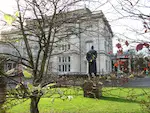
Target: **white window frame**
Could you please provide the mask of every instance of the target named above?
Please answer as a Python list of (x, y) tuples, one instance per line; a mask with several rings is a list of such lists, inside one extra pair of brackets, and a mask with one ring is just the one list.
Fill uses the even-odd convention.
[(91, 51), (92, 44), (93, 46), (93, 41), (86, 41), (86, 51), (87, 53), (90, 49)]
[[(71, 61), (71, 57), (69, 56), (59, 56), (58, 59), (58, 71), (61, 72), (70, 72), (71, 70), (71, 63), (70, 65)], [(61, 58), (61, 63), (60, 61)]]

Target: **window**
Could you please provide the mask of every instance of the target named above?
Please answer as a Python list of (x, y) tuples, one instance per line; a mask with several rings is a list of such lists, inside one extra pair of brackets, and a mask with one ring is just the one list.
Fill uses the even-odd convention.
[(64, 50), (64, 45), (62, 45), (62, 50)]
[(58, 62), (62, 63), (60, 62), (67, 62), (65, 63), (70, 62), (70, 56), (62, 56), (64, 57), (60, 57), (58, 58)]
[(67, 65), (64, 65), (65, 69), (65, 73), (67, 70)]
[(59, 62), (61, 62), (61, 57), (59, 57)]
[(12, 67), (12, 63), (8, 63), (7, 65), (7, 69), (10, 70)]
[(63, 44), (62, 50), (66, 51), (69, 50), (70, 50), (70, 44), (65, 44), (64, 46)]
[(70, 55), (68, 58), (68, 62), (70, 62)]
[(62, 65), (63, 69), (62, 70), (64, 73), (64, 65)]
[(108, 65), (108, 61), (106, 59), (106, 70), (107, 72)]
[(70, 44), (68, 44), (68, 50), (70, 50)]
[(68, 70), (70, 73), (70, 63), (68, 66)]
[(91, 48), (91, 47), (93, 44), (93, 42), (91, 41), (87, 41), (86, 44), (86, 51), (88, 52)]
[(66, 52), (67, 48), (67, 45), (64, 45), (64, 49)]
[(65, 61), (66, 63), (67, 61), (67, 57), (64, 57)]
[(71, 45), (66, 43), (67, 44), (59, 44), (58, 48), (60, 49), (58, 50), (62, 50), (65, 51), (70, 50)]
[(61, 65), (59, 65), (59, 72), (61, 72)]
[(109, 71), (111, 71), (111, 67), (110, 66), (111, 66), (111, 62), (109, 61)]
[(70, 72), (70, 64), (63, 64), (65, 65), (61, 64), (63, 65), (58, 65), (58, 68), (59, 72)]
[(105, 48), (106, 53), (107, 51), (107, 42), (105, 40), (105, 46), (104, 44)]
[(58, 67), (58, 71), (61, 72), (70, 72), (71, 68), (70, 63), (71, 59), (70, 56), (60, 56), (62, 57), (58, 57), (58, 63), (59, 63)]
[(13, 68), (17, 67), (16, 66), (16, 63), (13, 63)]
[(64, 62), (64, 57), (62, 57), (62, 62)]

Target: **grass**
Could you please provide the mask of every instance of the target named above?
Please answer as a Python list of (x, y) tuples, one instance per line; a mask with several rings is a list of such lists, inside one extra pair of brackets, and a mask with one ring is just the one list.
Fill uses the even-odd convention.
[[(65, 99), (67, 100), (63, 100), (59, 98), (55, 98), (55, 99), (53, 103), (52, 100), (53, 98), (48, 98), (49, 95), (48, 94), (46, 95), (42, 98), (41, 99), (39, 103), (39, 107), (40, 113), (145, 113), (139, 104), (141, 100), (146, 99), (146, 95), (143, 94), (148, 93), (150, 92), (150, 89), (146, 88), (147, 89), (137, 88), (103, 88), (103, 97), (102, 95), (101, 99), (97, 99), (87, 98), (83, 97), (83, 94), (81, 90), (76, 91), (68, 88), (67, 90), (65, 89), (61, 89), (62, 93), (63, 91), (65, 95), (73, 95), (73, 99), (71, 100)], [(7, 111), (9, 113), (29, 113), (29, 110), (30, 100), (28, 100), (23, 103), (13, 107), (13, 108)], [(58, 97), (58, 95), (53, 95), (56, 97)]]

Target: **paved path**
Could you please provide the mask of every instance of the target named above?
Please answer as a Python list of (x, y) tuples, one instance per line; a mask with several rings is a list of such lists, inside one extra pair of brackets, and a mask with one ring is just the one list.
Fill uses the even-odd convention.
[(150, 87), (150, 77), (146, 77), (144, 78), (134, 78), (133, 80), (129, 80), (129, 82), (124, 84), (123, 87)]

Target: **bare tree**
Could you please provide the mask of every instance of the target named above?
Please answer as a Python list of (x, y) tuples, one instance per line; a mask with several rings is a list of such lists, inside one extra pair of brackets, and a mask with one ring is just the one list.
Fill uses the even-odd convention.
[[(124, 39), (128, 39), (132, 46), (132, 42), (133, 43), (137, 45), (136, 48), (137, 51), (143, 49), (141, 48), (145, 47), (149, 49), (149, 33), (150, 29), (149, 24), (149, 17), (150, 19), (149, 12), (148, 14), (150, 8), (149, 3), (149, 1), (136, 0), (132, 1), (128, 0), (118, 0), (116, 4), (117, 4), (117, 6), (116, 8), (112, 1), (110, 3), (115, 11), (117, 12), (119, 16), (116, 19), (116, 21), (120, 20), (124, 20), (127, 21), (127, 18), (129, 23), (122, 23), (124, 24), (119, 26), (127, 27), (126, 28), (127, 32), (126, 34), (123, 34), (119, 33), (115, 35), (119, 37), (124, 37)], [(130, 35), (134, 38), (131, 39), (131, 37), (129, 39), (129, 35), (127, 33), (133, 34), (135, 35)], [(114, 19), (113, 21), (115, 21)]]
[[(4, 33), (2, 34), (4, 39), (5, 40), (1, 40), (2, 44), (6, 45), (12, 48), (17, 52), (15, 55), (11, 53), (2, 53), (5, 55), (11, 57), (10, 60), (17, 63), (21, 64), (27, 67), (31, 70), (33, 77), (33, 86), (36, 88), (30, 94), (30, 92), (26, 87), (24, 83), (13, 80), (14, 81), (19, 84), (19, 86), (21, 89), (21, 94), (18, 90), (15, 94), (11, 94), (15, 97), (18, 98), (22, 97), (23, 98), (29, 98), (31, 99), (30, 110), (31, 113), (37, 113), (39, 112), (38, 108), (38, 104), (43, 93), (42, 94), (41, 88), (47, 85), (45, 79), (47, 75), (50, 61), (51, 62), (53, 55), (57, 55), (62, 53), (58, 51), (57, 52), (53, 50), (56, 50), (60, 47), (59, 42), (65, 39), (67, 42), (69, 37), (72, 35), (77, 35), (87, 30), (89, 26), (85, 27), (84, 29), (80, 28), (80, 29), (73, 26), (70, 24), (74, 24), (79, 23), (85, 21), (84, 16), (87, 14), (83, 12), (79, 14), (75, 12), (69, 11), (70, 10), (78, 3), (82, 1), (83, 0), (26, 0), (16, 0), (17, 6), (17, 11), (15, 15), (14, 16), (10, 15), (5, 15), (6, 17), (5, 18), (9, 20), (11, 19), (12, 25), (15, 29), (14, 29), (9, 32)], [(110, 30), (109, 27), (107, 31), (105, 28), (104, 32), (108, 32)], [(17, 43), (21, 45), (18, 47)], [(20, 46), (22, 46), (22, 49), (20, 49)], [(94, 31), (88, 31), (91, 32), (96, 32)], [(113, 35), (112, 32), (109, 34)], [(106, 20), (105, 22), (107, 24), (108, 24)], [(74, 51), (72, 52), (76, 52), (78, 51)], [(18, 95), (19, 93), (19, 97), (17, 97)], [(106, 3), (101, 3), (104, 4)], [(77, 53), (80, 54), (82, 53)]]
[[(82, 0), (28, 0), (17, 0), (16, 2), (17, 4), (18, 12), (16, 21), (12, 25), (17, 28), (16, 32), (14, 32), (14, 31), (10, 34), (11, 38), (9, 37), (7, 41), (6, 38), (8, 37), (8, 33), (2, 35), (6, 36), (4, 41), (2, 42), (13, 48), (17, 51), (17, 55), (14, 55), (9, 53), (5, 53), (5, 55), (15, 58), (19, 59), (19, 63), (24, 65), (31, 69), (32, 70), (33, 78), (33, 86), (36, 87), (41, 87), (45, 86), (44, 81), (44, 76), (47, 75), (47, 71), (46, 71), (49, 65), (51, 58), (54, 54), (53, 50), (58, 46), (57, 43), (61, 40), (66, 38), (74, 32), (68, 30), (70, 29), (64, 26), (65, 23), (68, 23), (77, 21), (81, 16), (81, 15), (74, 18), (72, 18), (72, 14), (67, 13), (68, 9), (70, 8), (77, 3), (81, 1)], [(20, 83), (23, 90), (24, 90), (22, 96), (26, 98), (28, 97), (31, 99), (30, 110), (31, 113), (39, 113), (38, 106), (39, 101), (42, 95), (42, 92), (38, 90), (34, 90), (30, 95), (28, 91), (27, 91), (23, 83)], [(27, 54), (26, 56), (23, 56), (19, 49), (13, 44), (14, 39), (15, 40), (21, 42), (24, 46), (25, 50)], [(36, 45), (37, 53), (33, 55), (33, 48), (31, 48), (35, 45)], [(26, 17), (26, 13), (30, 13), (31, 15), (30, 17)], [(14, 38), (13, 35), (17, 35), (21, 37), (19, 38)], [(61, 53), (56, 53), (59, 54)]]

